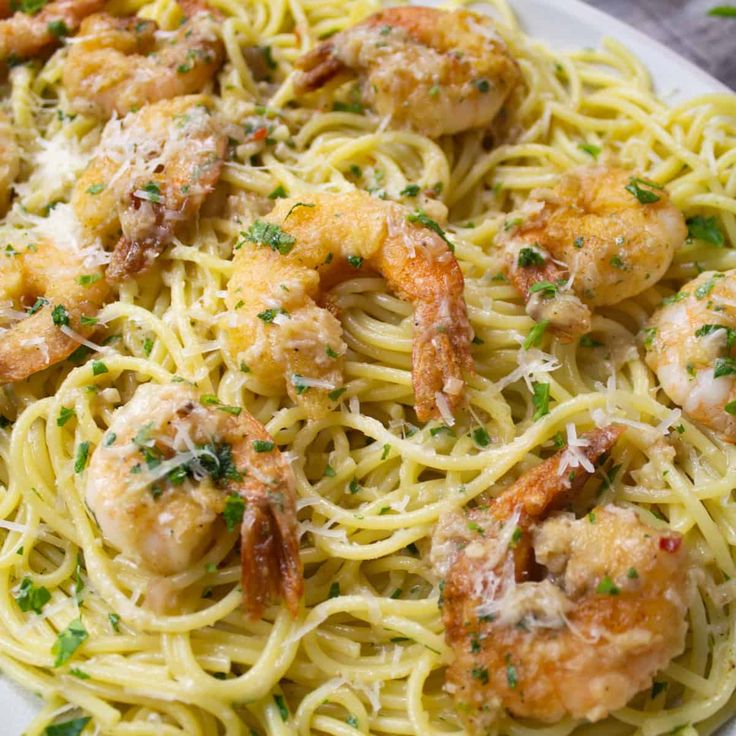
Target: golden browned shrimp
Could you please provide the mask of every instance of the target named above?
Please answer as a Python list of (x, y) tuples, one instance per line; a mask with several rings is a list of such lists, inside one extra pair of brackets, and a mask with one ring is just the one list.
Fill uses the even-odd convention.
[(736, 444), (736, 269), (724, 272), (704, 272), (684, 287), (654, 314), (644, 332), (647, 365), (655, 372), (664, 392), (692, 418), (718, 433), (727, 441)]
[[(223, 46), (217, 34), (217, 20), (204, 4), (195, 2), (180, 2), (189, 16), (179, 29), (171, 33), (158, 32), (155, 22), (136, 17), (118, 18), (103, 14), (91, 16), (83, 22), (79, 36), (71, 47), (63, 72), (63, 82), (74, 109), (84, 113), (94, 113), (108, 117), (115, 113), (123, 115), (148, 103), (201, 91), (218, 70), (223, 60)], [(159, 44), (156, 40), (160, 35), (166, 38)]]
[(253, 618), (259, 617), (270, 600), (283, 597), (292, 615), (296, 616), (303, 588), (295, 503), (295, 482), (290, 468), (263, 426), (244, 410), (211, 403), (204, 406), (197, 391), (188, 385), (172, 383), (168, 385), (146, 384), (138, 388), (132, 399), (115, 413), (105, 438), (92, 454), (86, 481), (86, 500), (107, 542), (158, 574), (169, 575), (191, 568), (218, 536), (240, 527), (243, 595), (244, 606)]
[(25, 250), (0, 259), (0, 301), (3, 305), (3, 319), (5, 323), (0, 344), (0, 383), (19, 381), (62, 360), (72, 353), (80, 344), (74, 333), (86, 339), (94, 329), (94, 317), (106, 298), (109, 290), (99, 267), (87, 267), (79, 255), (42, 241)]
[(598, 166), (576, 169), (565, 174), (552, 190), (534, 190), (522, 210), (509, 216), (496, 242), (503, 248), (507, 275), (524, 296), (528, 314), (538, 321), (547, 320), (550, 328), (561, 340), (569, 341), (590, 330), (590, 307), (613, 304), (638, 294), (655, 284), (665, 273), (677, 248), (684, 242), (687, 230), (682, 213), (670, 203), (668, 193), (657, 184), (638, 178), (630, 172), (617, 167)]
[(229, 283), (226, 301), (231, 312), (223, 319), (234, 361), (245, 362), (259, 379), (278, 389), (285, 381), (290, 398), (305, 406), (311, 415), (319, 415), (330, 407), (329, 395), (342, 383), (342, 355), (345, 351), (340, 323), (331, 313), (315, 304), (325, 287), (373, 268), (386, 278), (390, 289), (414, 306), (413, 377), (416, 413), (422, 421), (440, 415), (452, 423), (452, 412), (463, 399), (463, 371), (474, 371), (469, 348), (472, 332), (467, 319), (462, 272), (438, 224), (421, 214), (357, 191), (344, 194), (313, 194), (297, 199), (281, 199), (266, 220), (253, 223), (235, 259), (235, 271)]
[(657, 530), (642, 522), (634, 511), (611, 504), (593, 509), (587, 516), (577, 520), (572, 513), (550, 513), (551, 509), (578, 492), (594, 469), (594, 464), (614, 444), (622, 429), (610, 425), (581, 436), (574, 444), (529, 471), (488, 506), (463, 514), (456, 512), (442, 519), (433, 539), (432, 559), (444, 580), (443, 618), (454, 659), (447, 672), (447, 686), (464, 715), (471, 733), (486, 733), (503, 708), (518, 717), (554, 722), (568, 716), (596, 721), (625, 705), (636, 693), (651, 685), (654, 675), (685, 649), (686, 580), (688, 557), (679, 533)]
[(40, 12), (32, 13), (19, 10), (5, 20), (0, 21), (0, 60), (7, 61), (13, 60), (17, 61), (40, 54), (46, 53), (61, 43), (64, 37), (76, 32), (84, 18), (100, 9), (104, 4), (104, 0), (55, 0), (43, 6)]
[(214, 187), (219, 177), (227, 142), (218, 120), (210, 112), (210, 98), (197, 95), (176, 98), (145, 106), (141, 111), (108, 122), (96, 155), (80, 178), (72, 196), (72, 205), (80, 223), (92, 239), (99, 236), (108, 246), (122, 234), (115, 247), (106, 275), (111, 282), (120, 282), (148, 268), (171, 239), (178, 224), (195, 216), (204, 200)]
[(399, 126), (412, 128), (430, 137), (456, 133), (467, 129), (487, 126), (497, 114), (520, 78), (519, 68), (488, 17), (464, 10), (446, 11), (433, 8), (404, 6), (383, 10), (317, 46), (298, 61), (297, 66), (304, 71), (295, 79), (295, 91), (299, 94), (317, 89), (334, 78), (344, 80), (347, 75), (359, 74), (364, 101), (382, 116), (389, 116)]

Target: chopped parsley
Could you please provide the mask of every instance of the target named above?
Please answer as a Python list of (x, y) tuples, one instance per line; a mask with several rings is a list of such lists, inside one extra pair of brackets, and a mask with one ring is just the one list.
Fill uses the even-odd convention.
[[(43, 736), (79, 736), (91, 720), (91, 717), (85, 716), (47, 726), (44, 730)], [(73, 670), (69, 671), (76, 676), (79, 677), (78, 671)]]
[(724, 405), (724, 411), (732, 416), (736, 416), (736, 401), (730, 401)]
[(535, 422), (549, 413), (550, 387), (550, 383), (534, 382), (532, 384), (533, 391), (532, 400), (532, 404), (535, 410), (532, 418)]
[(94, 376), (101, 375), (109, 372), (108, 368), (104, 362), (99, 360), (93, 360), (92, 365), (92, 372)]
[(589, 348), (593, 348), (602, 347), (604, 343), (594, 338), (590, 334), (586, 334), (580, 338), (579, 343), (581, 347)]
[(274, 441), (266, 440), (254, 440), (252, 444), (255, 452), (259, 453), (263, 453), (270, 452), (274, 449), (275, 445)]
[(356, 269), (360, 269), (363, 263), (363, 257), (355, 255), (350, 255), (346, 257), (350, 266)]
[(593, 159), (597, 160), (600, 154), (602, 149), (598, 146), (591, 144), (586, 143), (582, 144), (578, 144), (578, 149), (590, 155)]
[(228, 532), (232, 532), (242, 521), (245, 509), (245, 502), (243, 498), (236, 494), (230, 494), (226, 500), (223, 515)]
[(41, 613), (44, 606), (51, 599), (51, 595), (47, 588), (43, 586), (35, 587), (30, 577), (24, 577), (16, 594), (15, 598), (21, 611), (25, 612), (29, 611), (33, 611), (37, 614)]
[(601, 580), (596, 588), (596, 594), (615, 596), (619, 594), (620, 590), (609, 576), (605, 575)]
[(86, 193), (93, 195), (97, 195), (105, 189), (106, 185), (102, 183), (96, 183), (91, 185), (86, 189)]
[(328, 594), (328, 599), (339, 597), (341, 594), (340, 585), (339, 581), (334, 581), (336, 582), (331, 583)]
[(78, 445), (74, 467), (74, 471), (78, 474), (83, 472), (87, 464), (90, 444), (88, 441), (83, 441)]
[(140, 193), (144, 194), (143, 198), (153, 203), (161, 203), (162, 201), (160, 186), (157, 183), (150, 181), (144, 185)]
[(715, 275), (697, 287), (694, 293), (697, 299), (701, 300), (710, 294), (713, 289), (715, 285), (716, 280), (723, 278), (723, 274), (715, 274)]
[(725, 244), (725, 237), (718, 225), (718, 219), (714, 216), (708, 217), (697, 215), (686, 220), (689, 237), (703, 241), (722, 248)]
[(52, 318), (53, 324), (57, 326), (68, 326), (70, 321), (68, 312), (64, 306), (60, 304), (54, 307), (51, 314)]
[(549, 324), (549, 320), (542, 320), (533, 326), (522, 345), (523, 349), (527, 350), (540, 344), (543, 336), (544, 335)]
[(478, 91), (482, 93), (486, 93), (490, 91), (491, 86), (488, 80), (483, 78), (484, 79), (479, 79), (474, 81), (474, 85)]
[(507, 683), (510, 689), (514, 689), (518, 686), (518, 674), (517, 670), (515, 666), (509, 662), (506, 665), (506, 673)]
[(732, 5), (723, 5), (719, 6), (715, 6), (708, 11), (708, 15), (714, 17), (723, 17), (736, 18), (736, 6)]
[(120, 633), (120, 616), (116, 613), (112, 612), (108, 614), (108, 620), (111, 626), (116, 633)]
[(478, 680), (482, 685), (488, 684), (489, 680), (489, 673), (487, 667), (474, 667), (471, 671), (472, 678)]
[(716, 378), (731, 375), (736, 375), (736, 359), (729, 357), (715, 359), (714, 376)]
[[(293, 247), (296, 241), (294, 237), (286, 232), (278, 225), (260, 220), (256, 220), (250, 227), (246, 234), (242, 234), (246, 240), (257, 244), (269, 246), (272, 250), (279, 252), (282, 256), (288, 254)], [(294, 208), (288, 212), (290, 214)]]
[(558, 291), (558, 286), (552, 282), (546, 281), (541, 281), (533, 284), (529, 290), (532, 293), (540, 293), (542, 297), (546, 299), (554, 297)]
[(340, 387), (329, 392), (328, 395), (329, 399), (333, 401), (337, 401), (348, 389), (345, 387)]
[(610, 260), (610, 265), (619, 270), (627, 270), (627, 266), (623, 260), (619, 255), (613, 255)]
[(447, 244), (450, 250), (454, 252), (455, 248), (454, 244), (447, 238), (445, 233), (438, 223), (429, 217), (423, 209), (419, 208), (415, 210), (415, 212), (407, 216), (407, 221), (411, 223), (416, 223), (421, 225), (426, 228), (431, 230), (441, 237), (443, 241)]
[(268, 198), (272, 200), (279, 198), (285, 198), (289, 196), (286, 190), (283, 185), (279, 185), (273, 190), (269, 193)]
[(525, 268), (544, 265), (545, 260), (541, 253), (535, 249), (530, 247), (524, 247), (520, 249), (518, 257), (518, 265)]
[[(642, 204), (651, 204), (660, 200), (661, 196), (657, 194), (651, 189), (663, 190), (662, 186), (648, 180), (636, 177), (632, 177), (625, 189), (629, 192)], [(642, 184), (650, 188), (642, 188)]]
[(73, 408), (62, 407), (56, 420), (57, 426), (62, 427), (73, 417), (77, 414)]
[(634, 567), (630, 567), (627, 572), (627, 578), (630, 579), (638, 579), (639, 577), (638, 571)]
[(45, 305), (49, 304), (48, 300), (42, 297), (38, 297), (35, 301), (33, 305), (27, 309), (27, 313), (29, 316), (34, 314), (38, 312)]
[(409, 184), (400, 191), (400, 196), (415, 197), (420, 193), (420, 187), (415, 184)]
[(88, 637), (89, 635), (83, 623), (79, 617), (70, 622), (66, 629), (60, 632), (51, 649), (51, 653), (55, 658), (53, 667), (59, 667), (69, 660)]
[(475, 443), (480, 447), (487, 447), (490, 443), (490, 438), (484, 427), (479, 427), (472, 431), (472, 436)]
[(273, 697), (279, 711), (279, 713), (283, 721), (286, 722), (289, 717), (289, 712), (285, 700), (283, 696), (279, 694), (275, 694)]
[(694, 332), (696, 337), (703, 337), (714, 333), (720, 330), (724, 330), (726, 334), (726, 342), (729, 352), (736, 344), (736, 329), (724, 325), (716, 324), (704, 324)]
[(102, 278), (101, 274), (83, 274), (77, 277), (76, 282), (83, 286), (88, 286), (98, 281)]

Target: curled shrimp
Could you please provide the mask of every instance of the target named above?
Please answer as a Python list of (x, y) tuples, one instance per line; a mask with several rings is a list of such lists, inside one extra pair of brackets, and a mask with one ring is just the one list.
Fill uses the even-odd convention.
[(87, 338), (94, 329), (94, 316), (108, 295), (108, 287), (99, 268), (88, 268), (79, 255), (46, 242), (40, 242), (10, 256), (6, 253), (0, 264), (0, 301), (3, 305), (3, 320), (6, 324), (0, 342), (0, 383), (20, 381), (62, 360), (71, 354), (80, 344), (78, 337)]
[[(75, 33), (83, 19), (99, 10), (104, 4), (104, 0), (55, 0), (44, 6), (40, 12), (33, 14), (19, 10), (11, 16), (0, 22), (0, 60), (7, 61), (13, 60), (17, 61), (47, 52), (60, 44), (65, 36)], [(8, 5), (8, 11), (12, 8), (13, 2)]]
[(504, 708), (515, 716), (553, 722), (568, 716), (595, 721), (624, 706), (636, 693), (651, 685), (654, 675), (685, 649), (686, 573), (688, 558), (680, 534), (657, 530), (642, 522), (634, 511), (610, 504), (594, 508), (587, 516), (577, 520), (572, 513), (549, 513), (554, 506), (578, 492), (593, 471), (593, 464), (614, 445), (623, 428), (609, 425), (579, 437), (576, 447), (561, 451), (523, 475), (488, 506), (445, 516), (434, 535), (432, 555), (438, 571), (445, 576), (443, 614), (447, 640), (455, 655), (447, 673), (447, 685), (466, 717), (471, 733), (485, 733)]
[(704, 272), (687, 284), (652, 316), (644, 333), (647, 365), (655, 372), (664, 392), (692, 418), (713, 430), (729, 442), (736, 443), (736, 301), (736, 269), (724, 272)]
[(107, 542), (155, 573), (167, 576), (187, 569), (197, 562), (218, 537), (240, 528), (243, 602), (251, 617), (258, 618), (269, 601), (283, 597), (292, 615), (296, 616), (303, 588), (295, 503), (295, 482), (290, 468), (261, 423), (244, 411), (215, 404), (203, 405), (195, 388), (180, 383), (167, 385), (145, 384), (139, 387), (131, 400), (116, 412), (103, 441), (93, 452), (87, 473), (85, 498)]
[(226, 301), (230, 311), (224, 319), (231, 353), (237, 364), (244, 362), (261, 381), (278, 391), (285, 379), (289, 396), (315, 417), (330, 408), (329, 393), (342, 383), (342, 356), (345, 351), (340, 323), (331, 313), (316, 304), (324, 288), (373, 268), (385, 277), (391, 290), (414, 306), (413, 379), (416, 412), (422, 421), (439, 414), (446, 418), (463, 399), (463, 371), (474, 371), (469, 348), (472, 332), (467, 319), (462, 272), (443, 235), (417, 221), (408, 209), (357, 191), (344, 194), (315, 194), (296, 199), (281, 199), (266, 219), (252, 224), (234, 261), (235, 271), (229, 283)]
[[(152, 102), (200, 92), (218, 70), (224, 57), (223, 47), (218, 35), (216, 18), (201, 3), (181, 3), (190, 16), (174, 33), (158, 32), (155, 22), (135, 17), (119, 18), (103, 14), (91, 15), (82, 24), (79, 36), (71, 46), (63, 71), (63, 83), (75, 110), (85, 113), (95, 113), (110, 117), (114, 112), (122, 115)], [(156, 40), (163, 35), (162, 43)]]
[(100, 237), (105, 244), (117, 240), (107, 272), (108, 281), (120, 282), (148, 268), (172, 238), (177, 225), (195, 216), (204, 200), (218, 181), (228, 140), (217, 119), (210, 113), (210, 98), (198, 95), (181, 97), (145, 106), (141, 111), (107, 122), (95, 157), (81, 176), (73, 192), (72, 203), (77, 219), (91, 238)]
[(677, 248), (684, 242), (687, 230), (682, 213), (670, 203), (668, 193), (658, 185), (636, 177), (624, 169), (604, 165), (573, 170), (565, 174), (552, 190), (533, 190), (523, 209), (508, 218), (496, 242), (504, 251), (505, 269), (510, 280), (523, 294), (528, 314), (538, 321), (547, 320), (551, 329), (561, 340), (570, 341), (590, 330), (590, 307), (613, 304), (638, 294), (655, 284), (665, 273)]
[(433, 8), (408, 6), (387, 9), (372, 15), (358, 25), (344, 30), (307, 53), (296, 64), (303, 71), (295, 80), (295, 92), (301, 94), (318, 89), (334, 78), (342, 80), (354, 73), (360, 76), (364, 101), (382, 116), (389, 116), (397, 125), (410, 127), (430, 137), (435, 137), (490, 125), (520, 78), (519, 68), (488, 17), (464, 10), (446, 11)]

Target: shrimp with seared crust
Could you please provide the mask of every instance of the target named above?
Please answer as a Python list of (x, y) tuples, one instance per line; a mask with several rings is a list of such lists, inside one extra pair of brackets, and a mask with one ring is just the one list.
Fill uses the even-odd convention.
[(223, 319), (232, 357), (238, 365), (243, 361), (258, 378), (276, 390), (285, 384), (290, 397), (315, 417), (330, 408), (329, 393), (342, 383), (342, 355), (345, 350), (339, 320), (316, 304), (325, 288), (371, 268), (385, 276), (389, 289), (414, 306), (413, 377), (416, 413), (422, 421), (440, 415), (447, 417), (463, 399), (463, 371), (474, 371), (469, 348), (472, 333), (467, 317), (462, 272), (440, 227), (424, 215), (373, 197), (364, 192), (356, 191), (344, 194), (315, 194), (280, 200), (266, 219), (255, 222), (245, 236), (234, 260), (235, 271), (229, 283), (226, 302), (230, 311)]
[(655, 372), (664, 392), (692, 418), (716, 432), (728, 442), (736, 443), (736, 269), (721, 273), (710, 271), (702, 273), (683, 287), (653, 315), (643, 333), (647, 364)]
[(234, 531), (239, 522), (244, 607), (253, 618), (259, 617), (270, 600), (283, 597), (292, 615), (296, 616), (303, 588), (295, 503), (295, 481), (291, 470), (264, 427), (246, 411), (208, 401), (205, 406), (194, 387), (173, 383), (168, 385), (148, 384), (139, 387), (131, 400), (116, 412), (102, 443), (93, 452), (87, 473), (85, 498), (107, 542), (155, 573), (167, 576), (187, 569), (198, 561), (218, 536)]
[(397, 126), (410, 128), (431, 137), (488, 126), (497, 114), (521, 77), (518, 65), (497, 33), (489, 17), (464, 10), (445, 11), (433, 8), (404, 6), (384, 10), (372, 15), (358, 25), (344, 30), (307, 53), (296, 64), (303, 71), (295, 80), (295, 92), (301, 94), (318, 89), (332, 79), (344, 80), (356, 73), (361, 80), (364, 101), (381, 116), (389, 116)]
[(20, 60), (48, 52), (60, 45), (64, 37), (75, 33), (83, 19), (101, 9), (105, 0), (55, 0), (43, 6), (40, 12), (32, 13), (19, 10), (7, 19), (0, 21), (0, 60)]
[(634, 511), (610, 504), (596, 508), (579, 520), (570, 513), (549, 513), (580, 490), (597, 462), (615, 443), (623, 428), (609, 425), (578, 438), (575, 446), (561, 451), (523, 475), (487, 507), (475, 509), (466, 514), (455, 512), (442, 519), (433, 539), (432, 559), (444, 582), (443, 621), (455, 657), (447, 672), (447, 686), (466, 718), (470, 733), (485, 733), (504, 709), (518, 717), (554, 722), (567, 716), (595, 721), (624, 706), (635, 694), (651, 685), (654, 675), (685, 649), (686, 583), (688, 556), (679, 533), (657, 530), (642, 522)]
[(109, 289), (98, 267), (90, 268), (79, 255), (46, 242), (39, 242), (0, 261), (0, 301), (3, 305), (3, 333), (0, 342), (0, 383), (20, 381), (66, 358), (81, 344), (73, 333), (87, 339), (94, 330), (94, 316), (107, 297)]
[[(122, 115), (156, 101), (200, 92), (218, 70), (224, 58), (223, 45), (218, 35), (216, 18), (203, 4), (195, 2), (181, 2), (188, 19), (173, 33), (160, 33), (155, 22), (136, 17), (119, 18), (104, 14), (92, 15), (82, 23), (79, 36), (71, 47), (64, 67), (62, 80), (74, 109), (83, 113), (92, 113), (109, 117), (115, 113)], [(167, 37), (161, 43), (156, 42), (161, 35)]]
[(507, 276), (524, 296), (527, 313), (538, 321), (547, 320), (551, 331), (561, 340), (570, 341), (590, 330), (590, 307), (608, 305), (635, 296), (656, 283), (665, 273), (677, 248), (684, 242), (687, 232), (683, 215), (670, 201), (667, 192), (657, 184), (637, 177), (624, 169), (604, 165), (567, 171), (553, 189), (534, 190), (521, 210), (509, 216), (495, 243), (503, 249)]
[(195, 216), (204, 200), (218, 181), (227, 144), (227, 138), (218, 119), (210, 111), (210, 98), (197, 95), (159, 101), (123, 118), (110, 120), (104, 130), (97, 154), (80, 177), (72, 197), (72, 203), (77, 219), (91, 238), (100, 237), (107, 246), (117, 240), (106, 275), (111, 282), (120, 282), (147, 269), (172, 238), (177, 225)]

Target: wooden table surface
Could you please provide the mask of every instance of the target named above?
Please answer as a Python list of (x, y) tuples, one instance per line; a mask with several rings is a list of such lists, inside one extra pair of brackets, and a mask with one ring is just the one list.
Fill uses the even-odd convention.
[(585, 0), (590, 4), (638, 29), (648, 35), (657, 39), (679, 54), (691, 60), (700, 67), (736, 91), (736, 18), (708, 16), (709, 9), (721, 5), (736, 5), (736, 1), (730, 3), (725, 0)]

